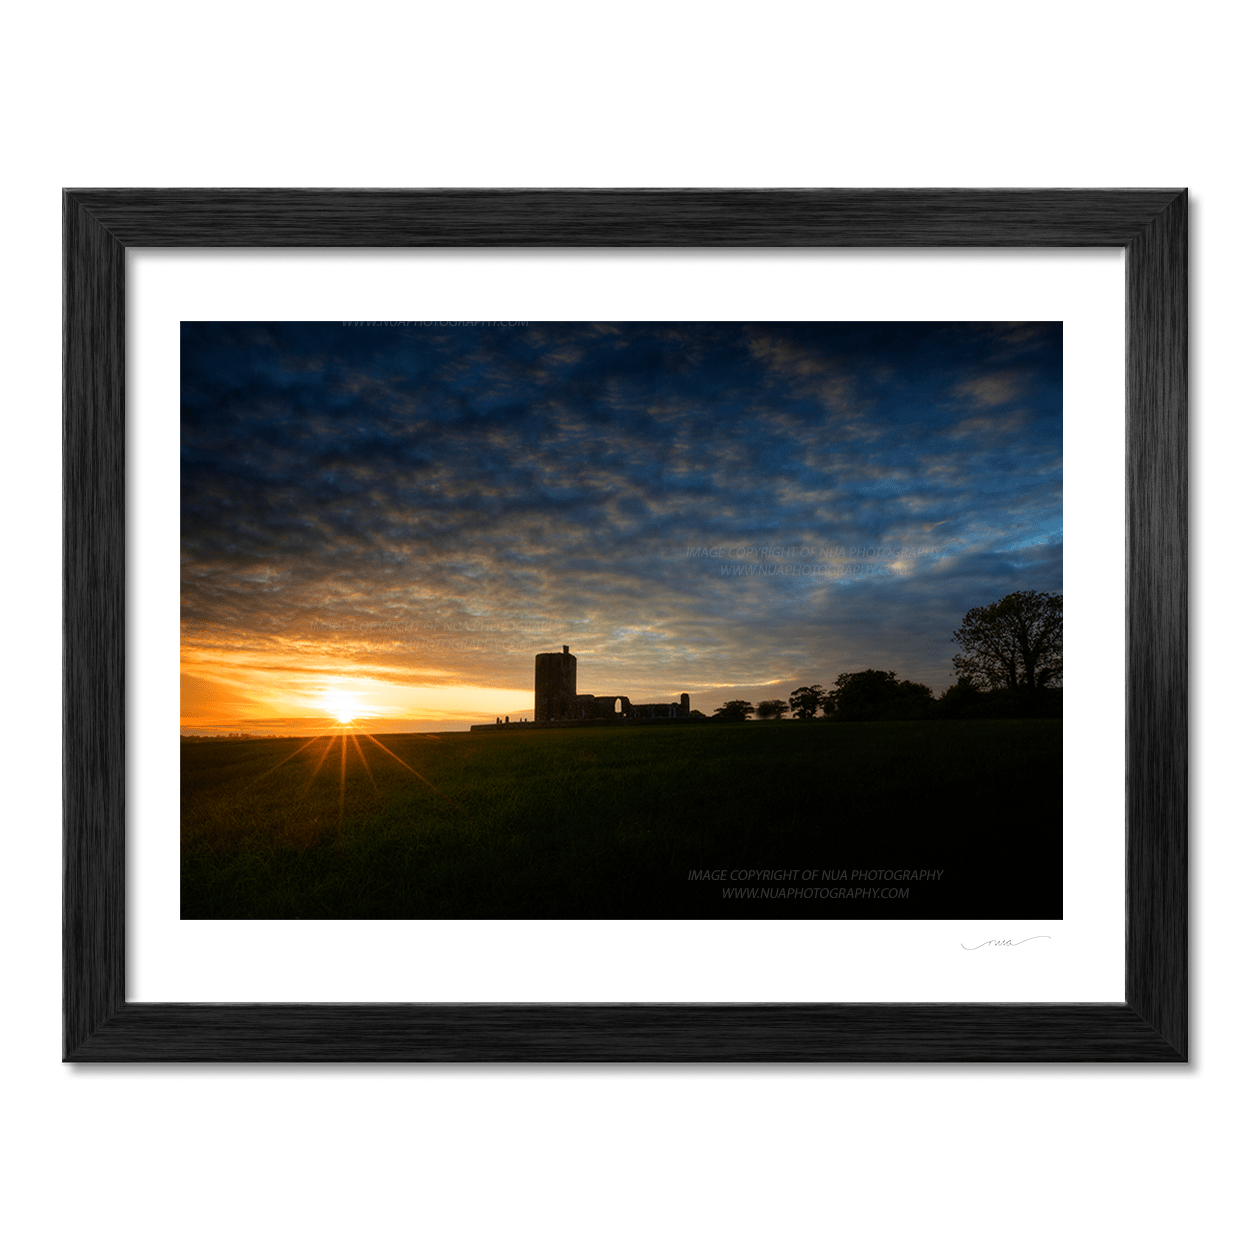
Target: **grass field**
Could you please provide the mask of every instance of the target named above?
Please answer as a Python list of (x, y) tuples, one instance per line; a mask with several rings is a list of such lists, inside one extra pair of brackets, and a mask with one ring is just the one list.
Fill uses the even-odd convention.
[[(968, 721), (847, 724), (818, 721), (424, 735), (336, 734), (316, 740), (206, 740), (182, 745), (182, 917), (189, 918), (690, 918), (703, 917), (1058, 918), (1061, 914), (1061, 721)], [(883, 888), (851, 873), (879, 869), (942, 870), (940, 880), (884, 884), (909, 891), (906, 897), (724, 897), (742, 881), (690, 880), (690, 870), (797, 869), (792, 881), (750, 883), (757, 888)]]
[[(818, 720), (473, 734), (334, 735), (320, 739), (208, 740), (183, 743), (183, 919), (653, 918), (845, 916), (849, 918), (1056, 919), (1061, 915), (1061, 721), (903, 721), (860, 725)], [(752, 880), (746, 888), (907, 889), (906, 898), (724, 896), (743, 880), (690, 880), (691, 870), (799, 870), (793, 880)], [(939, 881), (873, 881), (850, 874), (877, 869), (942, 870)]]

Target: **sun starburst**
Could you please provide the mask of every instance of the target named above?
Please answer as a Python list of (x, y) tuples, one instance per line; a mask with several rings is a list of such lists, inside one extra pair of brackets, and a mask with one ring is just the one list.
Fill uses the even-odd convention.
[(362, 704), (359, 696), (351, 692), (335, 689), (324, 691), (322, 696), (320, 706), (332, 715), (341, 724), (350, 724), (366, 717), (368, 713)]

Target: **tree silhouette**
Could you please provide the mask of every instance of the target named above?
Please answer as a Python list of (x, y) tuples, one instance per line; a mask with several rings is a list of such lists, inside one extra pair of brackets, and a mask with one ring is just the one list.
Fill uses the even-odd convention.
[(777, 699), (761, 701), (756, 707), (755, 714), (757, 718), (763, 720), (780, 718), (784, 716), (787, 706), (785, 701)]
[(796, 719), (803, 719), (814, 718), (823, 701), (826, 697), (826, 691), (819, 685), (801, 687), (791, 692), (789, 699), (789, 706)]
[(1036, 690), (1062, 685), (1062, 595), (1033, 591), (1015, 592), (990, 605), (971, 609), (964, 617), (962, 627), (952, 635), (962, 650), (953, 660), (956, 675), (978, 690)]
[(978, 717), (985, 711), (986, 697), (975, 686), (969, 677), (962, 677), (938, 698), (936, 712), (939, 717), (960, 718)]
[(922, 684), (906, 680), (899, 681), (894, 671), (870, 670), (840, 674), (824, 700), (825, 716), (847, 721), (919, 719), (931, 714), (933, 703), (932, 691)]
[(745, 721), (754, 708), (749, 701), (741, 700), (734, 700), (725, 703), (713, 713), (712, 719), (738, 722)]

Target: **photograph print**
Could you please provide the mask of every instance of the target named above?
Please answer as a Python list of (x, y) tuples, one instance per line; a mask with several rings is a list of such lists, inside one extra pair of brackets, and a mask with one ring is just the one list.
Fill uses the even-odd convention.
[(183, 322), (181, 329), (181, 916), (185, 919), (1058, 919), (1062, 917), (1062, 323), (906, 322)]

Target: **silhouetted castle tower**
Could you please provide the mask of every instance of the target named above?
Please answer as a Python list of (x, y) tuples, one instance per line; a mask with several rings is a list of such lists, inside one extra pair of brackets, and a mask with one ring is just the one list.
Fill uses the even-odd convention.
[(567, 644), (561, 653), (538, 653), (535, 658), (534, 718), (539, 722), (569, 718), (573, 716), (577, 698), (576, 667), (576, 657), (570, 654)]

